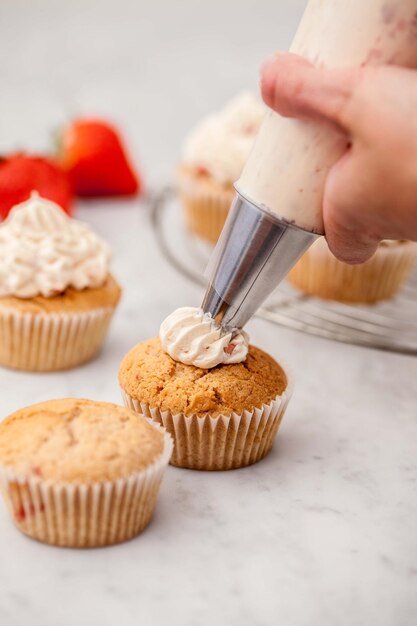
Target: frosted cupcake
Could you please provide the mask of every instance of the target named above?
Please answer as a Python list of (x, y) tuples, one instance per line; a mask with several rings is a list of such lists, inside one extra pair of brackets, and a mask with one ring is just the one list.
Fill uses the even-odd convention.
[(249, 93), (243, 93), (235, 98), (220, 111), (206, 118), (192, 130), (185, 143), (182, 158), (177, 177), (177, 187), (184, 210), (185, 220), (189, 231), (212, 243), (216, 242), (222, 229), (234, 196), (233, 184), (239, 177), (253, 145), (254, 140), (265, 112), (264, 105)]
[(210, 320), (205, 319), (201, 311), (189, 306), (175, 311), (161, 326), (161, 339), (155, 338), (138, 344), (124, 358), (119, 369), (119, 380), (125, 405), (163, 425), (173, 437), (175, 442), (172, 464), (180, 467), (205, 470), (223, 470), (243, 467), (259, 461), (270, 451), (292, 392), (292, 386), (287, 374), (273, 358), (258, 348), (248, 345), (248, 337), (243, 333), (221, 335)]
[(348, 265), (336, 259), (330, 251), (324, 238), (319, 238), (297, 263), (288, 276), (290, 282), (304, 293), (324, 299), (350, 303), (373, 303), (393, 297), (399, 290), (404, 283), (417, 261), (417, 243), (402, 241), (383, 241), (371, 259), (360, 265)]
[(73, 367), (91, 359), (101, 348), (121, 292), (119, 285), (109, 272), (110, 254), (108, 246), (86, 225), (68, 217), (58, 205), (40, 197), (35, 192), (29, 200), (15, 207), (0, 228), (0, 365), (23, 370), (50, 371)]
[(23, 532), (33, 538), (50, 544), (71, 547), (92, 547), (109, 545), (129, 539), (141, 532), (149, 522), (155, 507), (161, 480), (172, 451), (172, 438), (155, 424), (127, 409), (112, 404), (72, 398), (45, 402), (17, 411), (0, 423), (0, 487), (15, 525)]

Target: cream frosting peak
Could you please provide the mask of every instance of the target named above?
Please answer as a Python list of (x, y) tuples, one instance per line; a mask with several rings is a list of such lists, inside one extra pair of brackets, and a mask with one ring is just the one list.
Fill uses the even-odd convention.
[(222, 334), (221, 330), (213, 321), (211, 317), (205, 314), (200, 308), (190, 307), (183, 307), (176, 310), (163, 321), (160, 328), (160, 338), (163, 349), (175, 360), (204, 369), (212, 368), (220, 364), (230, 364), (242, 362), (247, 358), (249, 340), (248, 336), (243, 330)]
[(233, 183), (239, 178), (253, 145), (255, 137), (265, 113), (265, 107), (254, 95), (248, 92), (243, 92), (230, 101), (222, 110), (207, 117), (192, 131), (185, 142), (184, 151), (184, 163), (196, 167), (206, 169), (209, 174), (219, 181)]
[(55, 202), (44, 199), (34, 191), (29, 199), (13, 208), (4, 223), (0, 225), (0, 297), (11, 296), (30, 298), (40, 295), (48, 297), (64, 292), (70, 286), (78, 290), (99, 287), (105, 282), (109, 269), (110, 251), (106, 243), (93, 232), (88, 225), (70, 218)]

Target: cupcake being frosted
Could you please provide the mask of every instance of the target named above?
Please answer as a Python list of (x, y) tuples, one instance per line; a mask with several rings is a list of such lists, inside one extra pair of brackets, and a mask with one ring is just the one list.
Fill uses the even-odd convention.
[(110, 253), (108, 245), (91, 230), (89, 226), (68, 217), (58, 205), (40, 197), (35, 191), (29, 200), (14, 207), (0, 229), (0, 364), (17, 369), (44, 371), (68, 368), (91, 359), (101, 347), (121, 292), (120, 288), (109, 271)]
[(183, 206), (188, 230), (212, 243), (216, 242), (226, 219), (234, 194), (233, 185), (239, 177), (251, 150), (265, 111), (263, 104), (253, 95), (245, 92), (237, 96), (220, 111), (207, 117), (191, 131), (184, 144), (182, 159), (178, 170), (177, 183), (179, 193)]
[(186, 468), (212, 470), (239, 468), (260, 461), (270, 450), (292, 392), (292, 384), (283, 368), (268, 354), (249, 344), (249, 337), (242, 331), (224, 333), (200, 308), (184, 307), (175, 311), (162, 323), (159, 337), (138, 344), (124, 358), (119, 369), (119, 380), (126, 405), (164, 425), (175, 441), (172, 464)]

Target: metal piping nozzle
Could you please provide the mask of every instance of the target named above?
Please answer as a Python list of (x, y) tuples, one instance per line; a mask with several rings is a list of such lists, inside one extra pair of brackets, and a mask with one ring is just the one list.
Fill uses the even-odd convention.
[(233, 203), (221, 235), (209, 263), (208, 272), (209, 283), (202, 304), (204, 312), (210, 314), (216, 323), (228, 330), (243, 327), (262, 303), (287, 274), (296, 262), (319, 235), (305, 230), (283, 220), (267, 209), (256, 205), (248, 200), (237, 189), (237, 195)]

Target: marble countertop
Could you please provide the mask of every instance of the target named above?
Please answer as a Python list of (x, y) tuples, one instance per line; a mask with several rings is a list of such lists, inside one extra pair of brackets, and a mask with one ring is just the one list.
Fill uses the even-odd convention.
[[(417, 359), (340, 344), (304, 335), (255, 319), (248, 325), (252, 341), (292, 365), (296, 375), (296, 390), (272, 453), (257, 466), (224, 473), (205, 473), (168, 468), (155, 517), (146, 531), (131, 543), (86, 552), (47, 547), (22, 536), (13, 526), (2, 503), (0, 507), (0, 620), (1, 626), (108, 626), (137, 624), (183, 626), (268, 626), (282, 623), (291, 626), (413, 626), (417, 609), (416, 521)], [(145, 8), (129, 0), (72, 2), (5, 0), (0, 7), (0, 20), (9, 24), (0, 41), (4, 59), (12, 47), (16, 54), (4, 68), (4, 94), (0, 102), (0, 135), (3, 149), (24, 145), (40, 148), (51, 126), (77, 111), (96, 111), (122, 120), (150, 183), (157, 184), (169, 178), (183, 133), (194, 120), (252, 81), (260, 58), (278, 44), (285, 48), (304, 2), (265, 2), (260, 15), (251, 1), (203, 4), (184, 1), (170, 9), (160, 0)], [(124, 297), (103, 353), (96, 361), (70, 372), (38, 375), (0, 370), (1, 417), (26, 404), (63, 396), (81, 396), (118, 402), (117, 370), (121, 357), (134, 343), (157, 333), (159, 321), (176, 306), (199, 303), (201, 291), (179, 276), (157, 250), (146, 206), (136, 202), (111, 201), (80, 205), (77, 213), (108, 240), (114, 251), (114, 271), (124, 287)]]

